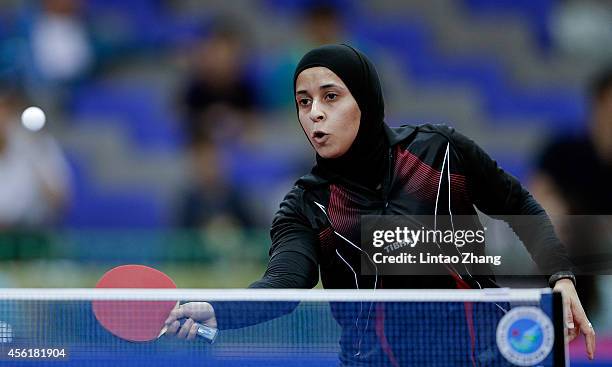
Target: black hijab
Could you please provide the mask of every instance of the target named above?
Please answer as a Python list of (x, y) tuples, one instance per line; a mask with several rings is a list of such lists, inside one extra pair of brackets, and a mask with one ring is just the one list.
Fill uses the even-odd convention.
[(345, 84), (355, 99), (361, 111), (361, 117), (359, 129), (356, 137), (348, 151), (340, 157), (331, 159), (324, 158), (316, 154), (317, 164), (312, 172), (330, 177), (339, 176), (347, 180), (375, 190), (382, 181), (387, 165), (386, 155), (388, 144), (384, 127), (384, 102), (378, 75), (373, 64), (367, 59), (365, 55), (348, 45), (340, 45), (327, 45), (316, 48), (305, 54), (297, 66), (294, 75), (294, 94), (298, 75), (306, 69), (319, 66), (327, 68), (336, 74)]

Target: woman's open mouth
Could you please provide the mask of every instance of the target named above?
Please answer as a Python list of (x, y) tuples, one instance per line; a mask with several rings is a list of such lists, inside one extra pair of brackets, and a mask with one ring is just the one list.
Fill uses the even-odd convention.
[(329, 135), (327, 133), (320, 131), (314, 131), (312, 135), (312, 139), (315, 143), (320, 144), (324, 143), (328, 138)]

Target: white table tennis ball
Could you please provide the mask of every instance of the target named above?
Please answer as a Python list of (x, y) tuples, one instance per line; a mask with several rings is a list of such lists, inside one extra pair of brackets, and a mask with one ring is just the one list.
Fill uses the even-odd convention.
[(25, 128), (31, 131), (37, 131), (43, 128), (45, 124), (46, 120), (46, 116), (42, 109), (38, 107), (33, 106), (25, 109), (21, 116), (21, 122)]

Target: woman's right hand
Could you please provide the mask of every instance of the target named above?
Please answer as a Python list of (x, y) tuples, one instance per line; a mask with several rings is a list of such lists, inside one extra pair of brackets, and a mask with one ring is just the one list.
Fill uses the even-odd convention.
[[(171, 313), (164, 323), (167, 327), (166, 335), (171, 335), (175, 334), (177, 338), (191, 340), (196, 337), (197, 329), (197, 323), (213, 328), (217, 328), (217, 322), (215, 316), (214, 310), (211, 304), (206, 302), (190, 302), (177, 306)], [(186, 320), (181, 327), (181, 325), (179, 320), (186, 318)]]

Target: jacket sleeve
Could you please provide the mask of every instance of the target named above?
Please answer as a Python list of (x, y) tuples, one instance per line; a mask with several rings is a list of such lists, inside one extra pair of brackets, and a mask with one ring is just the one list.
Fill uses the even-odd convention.
[[(307, 219), (302, 214), (302, 202), (303, 189), (296, 187), (289, 192), (282, 202), (279, 210), (274, 217), (271, 232), (272, 244), (270, 250), (270, 259), (264, 276), (250, 285), (249, 288), (313, 288), (318, 282), (318, 264), (316, 248), (316, 236)], [(299, 302), (216, 302), (212, 303), (219, 329), (230, 329), (244, 327), (264, 322), (282, 316), (291, 312), (296, 308)]]
[(536, 263), (545, 274), (552, 275), (562, 272), (570, 272), (573, 267), (569, 259), (566, 248), (557, 237), (550, 219), (544, 210), (516, 178), (507, 173), (485, 152), (474, 141), (454, 131), (450, 131), (451, 141), (465, 165), (475, 206), (484, 213), (496, 218), (505, 220), (522, 241)]

